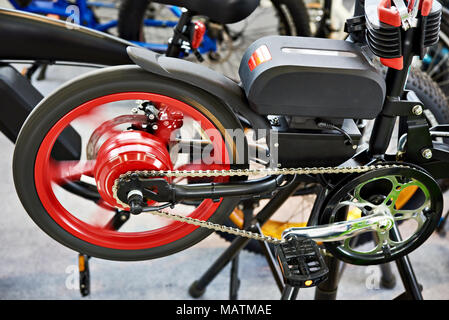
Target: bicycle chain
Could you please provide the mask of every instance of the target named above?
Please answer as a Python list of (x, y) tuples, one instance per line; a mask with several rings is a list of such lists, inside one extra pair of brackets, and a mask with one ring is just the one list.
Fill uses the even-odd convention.
[[(370, 165), (368, 166), (344, 167), (322, 167), (300, 168), (273, 168), (251, 169), (209, 170), (178, 170), (160, 171), (156, 170), (130, 171), (121, 175), (116, 179), (112, 188), (114, 199), (125, 208), (129, 207), (127, 203), (122, 202), (117, 196), (118, 186), (121, 181), (131, 180), (131, 176), (143, 179), (158, 177), (165, 177), (169, 178), (176, 177), (201, 177), (246, 176), (271, 175), (299, 175), (322, 174), (339, 174), (362, 173), (379, 169), (392, 168), (402, 168), (407, 167), (402, 165)], [(161, 216), (173, 220), (199, 226), (211, 230), (224, 232), (243, 237), (275, 244), (282, 244), (284, 240), (240, 229), (214, 223), (202, 220), (161, 211), (161, 210), (149, 211), (153, 215)]]

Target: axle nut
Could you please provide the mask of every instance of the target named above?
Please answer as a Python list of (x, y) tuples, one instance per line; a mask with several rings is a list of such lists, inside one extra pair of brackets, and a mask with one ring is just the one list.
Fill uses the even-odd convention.
[(412, 109), (412, 113), (417, 116), (418, 116), (422, 115), (423, 111), (423, 109), (421, 105), (415, 105)]
[(431, 149), (424, 149), (422, 152), (422, 154), (423, 158), (427, 159), (431, 159), (433, 155)]

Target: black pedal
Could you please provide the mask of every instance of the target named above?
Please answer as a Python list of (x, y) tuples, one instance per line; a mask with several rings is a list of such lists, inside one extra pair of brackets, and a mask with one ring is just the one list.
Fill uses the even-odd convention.
[(287, 241), (279, 245), (276, 245), (275, 250), (279, 264), (280, 264), (284, 278), (285, 283), (294, 287), (305, 288), (315, 286), (327, 279), (328, 269), (324, 261), (324, 259), (317, 244), (311, 239), (295, 237), (289, 237)]

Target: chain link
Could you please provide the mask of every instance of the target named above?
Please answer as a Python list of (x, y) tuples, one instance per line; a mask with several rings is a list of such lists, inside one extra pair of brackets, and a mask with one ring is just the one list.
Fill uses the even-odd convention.
[[(117, 196), (118, 186), (120, 182), (130, 180), (132, 175), (142, 179), (158, 177), (165, 177), (169, 178), (176, 177), (212, 177), (235, 176), (247, 176), (274, 175), (300, 175), (323, 174), (339, 174), (362, 173), (379, 169), (405, 167), (401, 165), (392, 164), (390, 165), (377, 165), (346, 167), (322, 167), (300, 168), (274, 168), (246, 169), (214, 170), (182, 170), (162, 171), (154, 170), (130, 171), (121, 175), (116, 179), (112, 188), (114, 199), (125, 208), (129, 207), (127, 203), (122, 202)], [(234, 235), (275, 244), (281, 244), (284, 240), (244, 230), (184, 216), (158, 210), (154, 211), (147, 211), (151, 214), (194, 225), (211, 230), (229, 233)]]

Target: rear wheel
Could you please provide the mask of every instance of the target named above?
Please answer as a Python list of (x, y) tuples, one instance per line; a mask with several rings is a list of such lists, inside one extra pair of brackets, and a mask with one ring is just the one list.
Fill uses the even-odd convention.
[[(19, 135), (14, 155), (13, 166), (15, 186), (21, 201), (30, 216), (46, 233), (59, 242), (79, 252), (96, 257), (115, 260), (142, 260), (165, 256), (187, 248), (201, 240), (212, 232), (206, 229), (153, 216), (149, 212), (130, 216), (129, 221), (118, 230), (113, 227), (115, 219), (127, 212), (114, 198), (112, 186), (120, 174), (136, 170), (184, 170), (193, 169), (210, 170), (235, 168), (231, 160), (241, 157), (232, 140), (227, 137), (225, 129), (236, 129), (240, 127), (234, 115), (226, 110), (220, 102), (203, 91), (175, 81), (154, 76), (135, 66), (121, 66), (96, 71), (70, 83), (41, 102), (25, 123)], [(219, 223), (233, 210), (237, 200), (223, 199), (216, 201), (208, 199), (192, 203), (179, 203), (168, 212)], [(81, 138), (80, 156), (76, 159), (69, 159), (55, 153), (55, 141), (60, 142), (67, 127), (74, 129)], [(191, 155), (183, 153), (180, 143), (200, 140), (211, 147), (194, 163)], [(137, 109), (143, 105), (150, 105), (157, 110), (160, 121), (157, 128), (148, 125), (149, 115)], [(226, 182), (228, 177), (209, 178), (210, 182)], [(175, 183), (186, 183), (186, 181), (171, 181)], [(91, 197), (79, 197), (81, 193)], [(147, 203), (154, 206), (158, 203)]]

